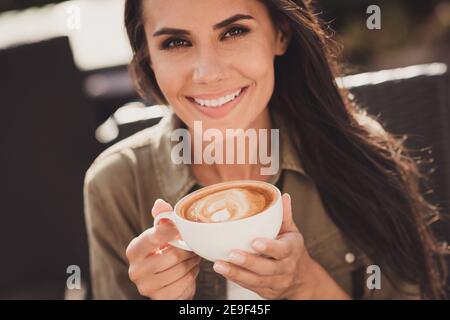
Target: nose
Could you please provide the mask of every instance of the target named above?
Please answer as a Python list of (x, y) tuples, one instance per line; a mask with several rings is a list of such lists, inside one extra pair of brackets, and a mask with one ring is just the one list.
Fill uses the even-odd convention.
[(208, 84), (218, 82), (226, 78), (227, 74), (226, 65), (221, 56), (212, 48), (200, 50), (196, 58), (195, 67), (193, 74), (193, 81), (197, 84)]

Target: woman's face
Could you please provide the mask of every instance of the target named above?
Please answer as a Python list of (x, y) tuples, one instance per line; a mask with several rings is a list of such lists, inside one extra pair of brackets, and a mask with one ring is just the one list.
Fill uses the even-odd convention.
[(216, 128), (222, 130), (229, 128), (250, 128), (267, 106), (274, 89), (274, 56), (284, 54), (288, 42), (283, 34), (277, 30), (271, 21), (267, 7), (259, 0), (143, 0), (143, 14), (151, 64), (159, 86), (169, 104), (188, 127), (192, 129), (194, 120), (201, 120), (204, 128)]

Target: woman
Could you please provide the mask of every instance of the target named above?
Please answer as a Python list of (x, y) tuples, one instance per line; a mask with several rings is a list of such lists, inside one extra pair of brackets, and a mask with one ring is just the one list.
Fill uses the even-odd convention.
[[(437, 215), (437, 209), (423, 199), (419, 191), (420, 172), (400, 141), (388, 133), (375, 121), (348, 100), (346, 92), (338, 89), (334, 80), (339, 71), (330, 37), (325, 33), (308, 0), (189, 0), (126, 1), (125, 22), (134, 55), (131, 70), (141, 95), (168, 106), (170, 112), (158, 125), (143, 131), (105, 151), (88, 170), (85, 185), (86, 214), (90, 246), (94, 298), (207, 299), (242, 298), (287, 299), (325, 299), (372, 298), (376, 299), (439, 298), (443, 296), (440, 250), (426, 222)], [(179, 235), (171, 223), (163, 223), (151, 229), (153, 216), (172, 209), (170, 205), (197, 188), (219, 182), (237, 179), (265, 180), (277, 185), (283, 192), (283, 225), (276, 240), (256, 239), (254, 247), (261, 255), (233, 251), (228, 261), (218, 261), (213, 265), (193, 254), (166, 244)], [(280, 170), (270, 175), (261, 175), (262, 163), (228, 164), (175, 164), (171, 158), (171, 133), (177, 128), (187, 128), (193, 135), (196, 120), (201, 122), (204, 129), (214, 128), (223, 133), (227, 128), (256, 129), (280, 129)], [(255, 152), (248, 143), (245, 154)]]

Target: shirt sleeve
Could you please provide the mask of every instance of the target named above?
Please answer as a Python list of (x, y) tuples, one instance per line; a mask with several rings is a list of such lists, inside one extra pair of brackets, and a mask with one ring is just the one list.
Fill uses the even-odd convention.
[(84, 197), (85, 215), (89, 247), (92, 299), (145, 299), (139, 293), (135, 285), (128, 277), (128, 261), (124, 253), (129, 243), (139, 232), (139, 222), (137, 205), (131, 190), (130, 172), (123, 163), (119, 156), (115, 155), (100, 164), (91, 166), (86, 175), (84, 187)]

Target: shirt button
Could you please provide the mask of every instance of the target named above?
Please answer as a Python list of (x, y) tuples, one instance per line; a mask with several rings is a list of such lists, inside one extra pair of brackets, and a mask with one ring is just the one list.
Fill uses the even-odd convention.
[(354, 262), (355, 260), (355, 255), (353, 253), (349, 252), (350, 253), (346, 253), (345, 257), (345, 261), (350, 264)]

